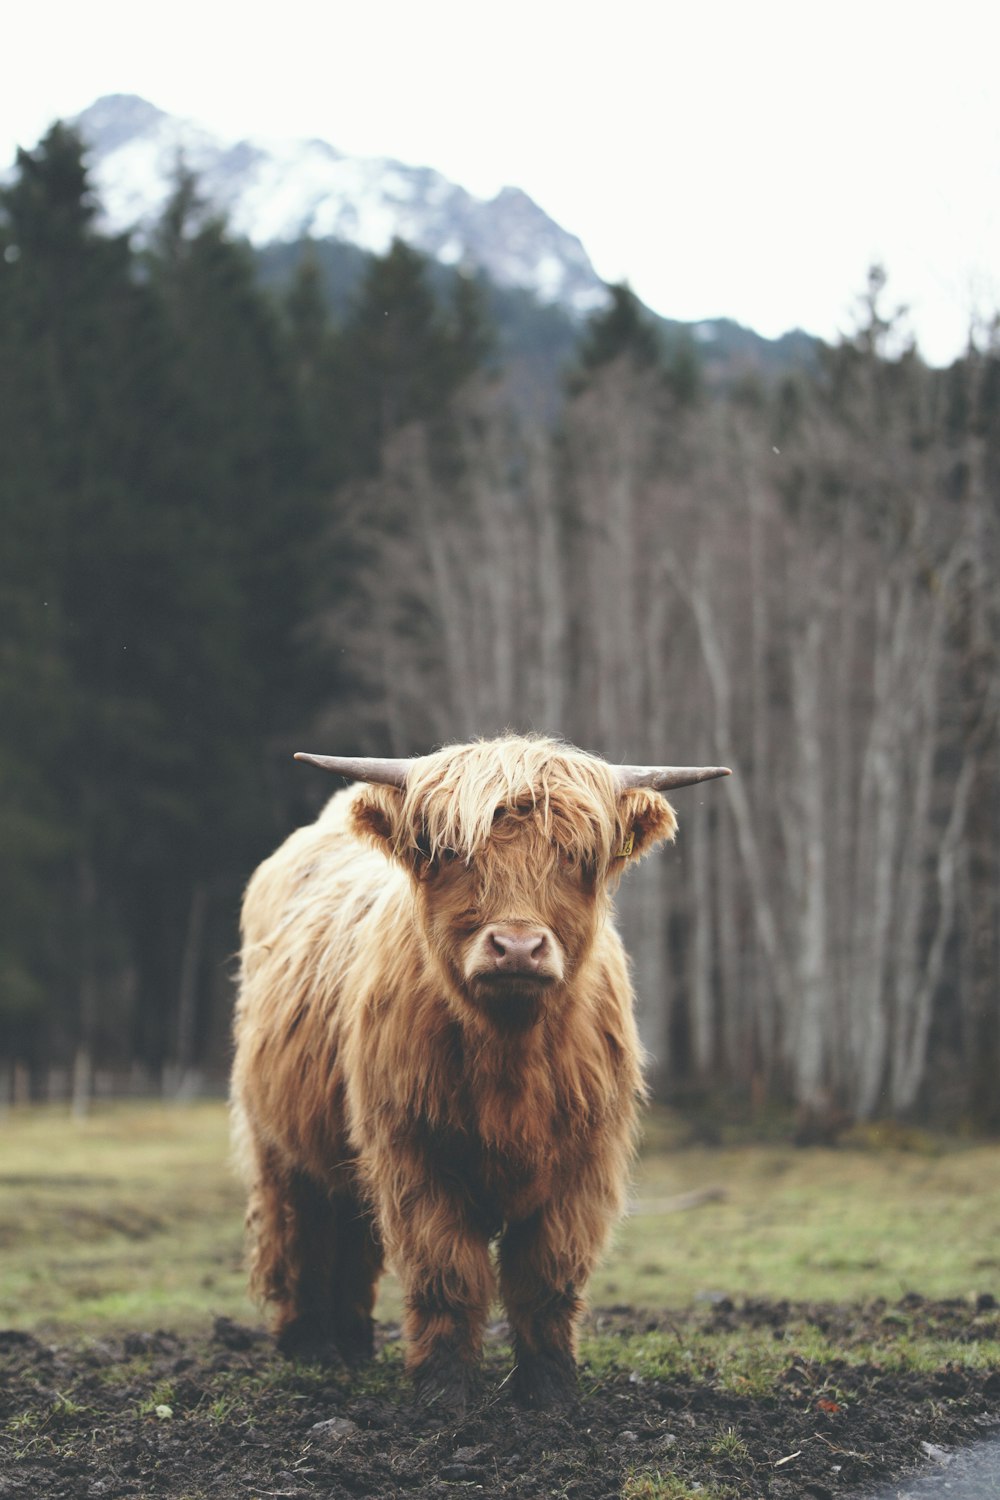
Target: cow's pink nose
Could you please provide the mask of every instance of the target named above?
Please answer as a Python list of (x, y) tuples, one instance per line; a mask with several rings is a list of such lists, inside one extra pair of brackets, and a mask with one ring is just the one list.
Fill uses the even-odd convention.
[(547, 955), (548, 943), (546, 932), (538, 930), (518, 930), (494, 928), (488, 932), (488, 948), (493, 958), (495, 968), (503, 972), (518, 973), (536, 972)]

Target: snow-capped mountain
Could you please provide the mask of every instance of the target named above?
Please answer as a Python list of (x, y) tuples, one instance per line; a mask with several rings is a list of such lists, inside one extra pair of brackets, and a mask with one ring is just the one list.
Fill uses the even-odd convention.
[(432, 170), (387, 159), (348, 157), (324, 141), (258, 138), (225, 141), (193, 122), (169, 114), (136, 95), (111, 95), (100, 98), (73, 121), (88, 146), (90, 167), (107, 227), (115, 231), (143, 230), (156, 221), (172, 189), (181, 162), (197, 176), (200, 191), (214, 209), (224, 212), (233, 230), (257, 246), (306, 237), (338, 239), (383, 254), (396, 236), (443, 263), (480, 267), (500, 286), (527, 288), (544, 301), (561, 303), (581, 315), (605, 303), (607, 294), (579, 240), (560, 227), (521, 190), (509, 186), (486, 202)]

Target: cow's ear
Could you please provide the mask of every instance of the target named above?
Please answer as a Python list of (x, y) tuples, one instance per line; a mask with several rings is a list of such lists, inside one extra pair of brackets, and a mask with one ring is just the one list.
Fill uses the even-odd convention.
[(357, 836), (376, 845), (385, 855), (396, 855), (401, 844), (403, 794), (400, 789), (388, 785), (365, 784), (355, 797), (351, 809), (351, 818), (353, 829)]
[(661, 793), (641, 788), (627, 790), (620, 795), (618, 805), (619, 841), (615, 851), (617, 864), (622, 867), (630, 861), (639, 859), (663, 841), (674, 840), (677, 828), (677, 820), (673, 807)]

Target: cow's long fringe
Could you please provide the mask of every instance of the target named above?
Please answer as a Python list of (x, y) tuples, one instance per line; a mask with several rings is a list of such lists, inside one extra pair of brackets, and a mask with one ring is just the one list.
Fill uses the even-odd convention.
[(484, 851), (490, 840), (498, 810), (534, 815), (542, 832), (565, 854), (607, 869), (613, 855), (618, 828), (614, 771), (605, 761), (570, 748), (555, 739), (540, 736), (489, 740), (447, 747), (413, 763), (407, 782), (400, 833), (415, 848), (425, 840), (432, 856), (448, 850), (469, 859)]

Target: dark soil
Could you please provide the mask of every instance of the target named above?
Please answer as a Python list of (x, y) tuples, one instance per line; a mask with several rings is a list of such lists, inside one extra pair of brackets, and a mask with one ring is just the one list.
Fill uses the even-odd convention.
[[(567, 1411), (523, 1413), (510, 1398), (510, 1357), (500, 1329), (491, 1334), (482, 1399), (460, 1423), (416, 1405), (402, 1370), (396, 1329), (383, 1330), (384, 1350), (361, 1376), (284, 1363), (262, 1332), (219, 1319), (209, 1340), (185, 1339), (161, 1330), (61, 1348), (21, 1332), (0, 1333), (0, 1497), (4, 1500), (116, 1500), (120, 1497), (228, 1500), (477, 1495), (595, 1499), (685, 1494), (667, 1485), (671, 1475), (711, 1496), (796, 1498), (857, 1495), (989, 1432), (1000, 1419), (1000, 1372), (949, 1363), (925, 1373), (899, 1373), (892, 1358), (859, 1365), (838, 1359), (822, 1366), (789, 1353), (787, 1365), (765, 1394), (728, 1390), (708, 1367), (662, 1381), (629, 1369), (629, 1358), (602, 1380), (583, 1366), (579, 1400)], [(592, 1315), (592, 1325), (612, 1344), (624, 1335), (664, 1329), (683, 1340), (686, 1328), (737, 1333), (749, 1326), (770, 1331), (780, 1343), (787, 1323), (812, 1324), (845, 1349), (871, 1339), (891, 1355), (892, 1330), (970, 1343), (1000, 1337), (1000, 1315), (984, 1297), (977, 1308), (963, 1302), (930, 1303), (911, 1296), (893, 1308), (809, 1306), (754, 1302), (652, 1316), (616, 1308)]]

